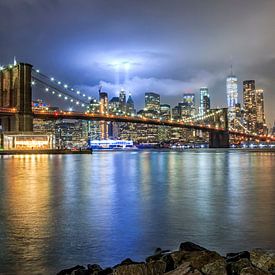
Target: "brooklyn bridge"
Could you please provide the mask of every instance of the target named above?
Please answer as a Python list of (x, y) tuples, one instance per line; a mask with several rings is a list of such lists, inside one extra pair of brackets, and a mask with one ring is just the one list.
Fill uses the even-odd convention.
[[(230, 128), (229, 126), (226, 108), (210, 110), (207, 115), (197, 116), (187, 120), (169, 120), (149, 118), (136, 115), (134, 116), (107, 114), (109, 113), (93, 113), (87, 110), (89, 103), (89, 97), (73, 89), (68, 89), (67, 85), (57, 85), (60, 83), (55, 83), (53, 78), (41, 74), (38, 70), (34, 70), (32, 65), (24, 63), (21, 63), (1, 68), (0, 75), (0, 115), (2, 132), (33, 132), (33, 120), (37, 118), (45, 120), (74, 119), (78, 120), (101, 121), (122, 122), (165, 126), (190, 129), (196, 130), (209, 133), (209, 148), (226, 148), (230, 146), (230, 137), (242, 138), (246, 140), (259, 141), (275, 141), (275, 137), (270, 135), (260, 135), (249, 131), (240, 123), (239, 129)], [(59, 97), (63, 97), (64, 99), (74, 103), (84, 110), (82, 111), (61, 110), (55, 111), (34, 110), (32, 107), (32, 83), (37, 82), (44, 87), (45, 93), (51, 94), (50, 89), (52, 90), (52, 97), (56, 91)]]

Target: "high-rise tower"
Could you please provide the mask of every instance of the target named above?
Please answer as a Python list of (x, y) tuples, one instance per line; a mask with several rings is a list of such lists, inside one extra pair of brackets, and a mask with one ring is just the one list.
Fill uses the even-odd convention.
[(206, 113), (206, 111), (210, 109), (210, 99), (209, 92), (207, 87), (204, 87), (200, 88), (200, 102), (199, 111), (201, 115), (202, 115)]
[(126, 113), (126, 92), (122, 89), (119, 94), (119, 97), (120, 109), (122, 113)]
[(256, 99), (255, 84), (255, 80), (245, 80), (247, 81), (243, 81), (243, 97), (244, 117), (244, 121), (246, 126), (248, 130), (255, 130), (257, 118)]
[(149, 92), (145, 93), (145, 107), (146, 111), (152, 111), (157, 113), (158, 115), (160, 112), (160, 95), (152, 92)]
[[(99, 110), (100, 114), (108, 114), (108, 94), (104, 92), (101, 92), (101, 89), (99, 92), (99, 105), (100, 103)], [(102, 140), (108, 139), (108, 123), (105, 121), (100, 121), (100, 136)]]
[(234, 74), (233, 76), (232, 67), (231, 65), (231, 72), (229, 76), (227, 77), (226, 82), (227, 100), (227, 105), (229, 109), (234, 108), (235, 106), (238, 102), (238, 87), (237, 82), (238, 80), (236, 76)]

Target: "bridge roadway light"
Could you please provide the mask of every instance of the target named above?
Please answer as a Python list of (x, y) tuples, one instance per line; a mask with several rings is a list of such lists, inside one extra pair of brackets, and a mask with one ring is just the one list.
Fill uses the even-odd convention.
[(38, 69), (35, 71), (38, 73), (40, 73), (40, 70)]
[(54, 77), (51, 77), (50, 80), (53, 81), (55, 80)]
[(66, 84), (64, 84), (64, 88), (67, 89), (68, 87), (68, 85)]
[(58, 84), (61, 85), (61, 81), (58, 81)]
[(50, 88), (45, 88), (45, 92), (46, 90), (48, 93), (49, 89)]

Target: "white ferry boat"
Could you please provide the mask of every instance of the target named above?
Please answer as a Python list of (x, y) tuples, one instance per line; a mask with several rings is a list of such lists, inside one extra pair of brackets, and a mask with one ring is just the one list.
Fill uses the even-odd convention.
[(94, 150), (109, 149), (109, 150), (116, 149), (136, 149), (136, 148), (131, 140), (93, 140), (89, 141), (89, 147)]

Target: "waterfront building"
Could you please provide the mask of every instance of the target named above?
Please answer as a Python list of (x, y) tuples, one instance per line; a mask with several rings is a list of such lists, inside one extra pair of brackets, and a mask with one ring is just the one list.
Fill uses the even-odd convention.
[[(99, 104), (100, 102), (99, 109), (99, 113), (102, 114), (107, 114), (109, 113), (108, 102), (108, 94), (105, 92), (101, 92), (100, 90), (99, 95)], [(104, 140), (104, 139), (108, 139), (108, 132), (109, 134), (108, 127), (108, 122), (104, 121), (100, 121), (100, 138)]]
[(3, 144), (1, 144), (2, 148), (6, 150), (41, 150), (54, 149), (54, 145), (55, 141), (54, 136), (50, 134), (29, 132), (19, 133), (7, 132), (2, 134), (2, 140)]
[(204, 87), (200, 88), (200, 101), (199, 112), (202, 116), (203, 115), (210, 109), (210, 99), (209, 92), (207, 87)]
[(143, 110), (156, 113), (158, 116), (160, 113), (160, 95), (152, 92), (149, 92), (145, 93), (145, 109)]
[(86, 121), (79, 120), (65, 119), (60, 119), (62, 120), (57, 120), (55, 126), (55, 133), (56, 147), (60, 149), (86, 146), (90, 133), (88, 132), (92, 130), (89, 129), (89, 123)]

